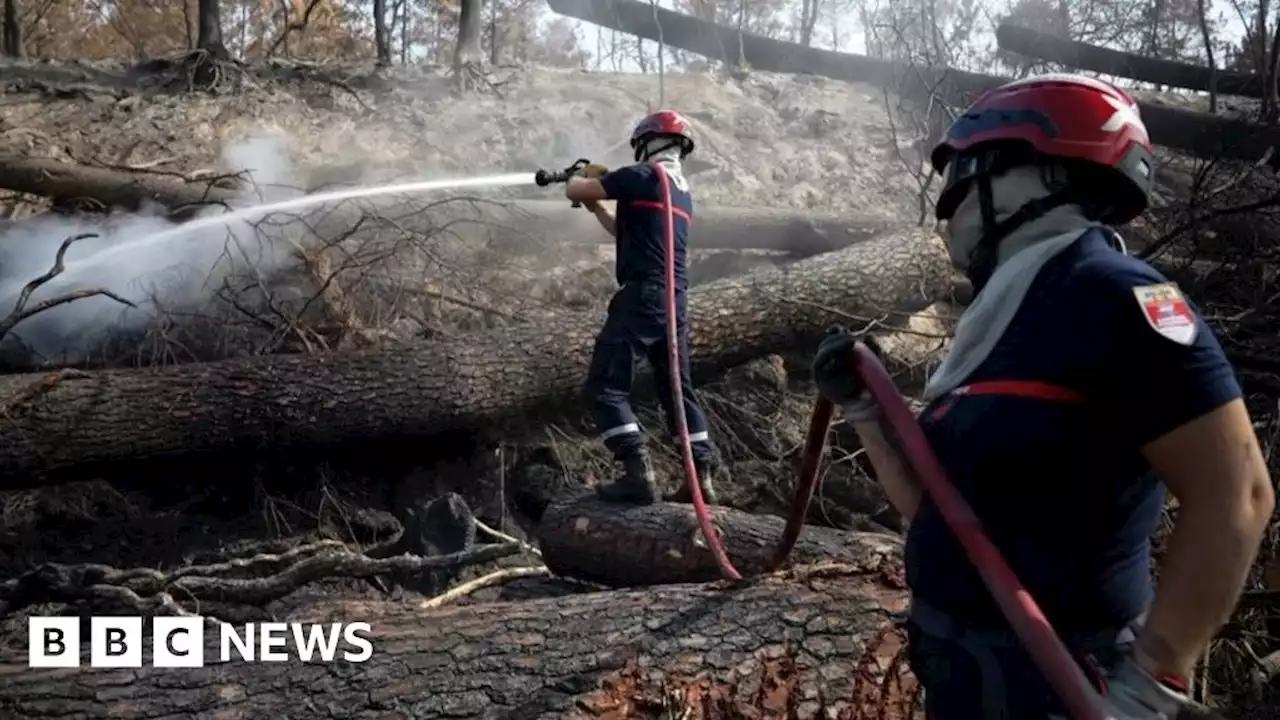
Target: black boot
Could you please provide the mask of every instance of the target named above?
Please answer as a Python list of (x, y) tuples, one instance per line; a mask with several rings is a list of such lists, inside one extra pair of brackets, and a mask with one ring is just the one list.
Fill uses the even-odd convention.
[(598, 497), (604, 501), (640, 505), (654, 504), (658, 498), (658, 490), (647, 452), (641, 452), (622, 459), (624, 474), (612, 482), (599, 486), (597, 490)]
[[(696, 458), (694, 462), (704, 503), (708, 505), (714, 505), (717, 501), (714, 485), (714, 481), (720, 473), (722, 467), (718, 461), (706, 457)], [(667, 499), (671, 502), (682, 503), (693, 503), (687, 478), (682, 475), (682, 479), (676, 491)]]

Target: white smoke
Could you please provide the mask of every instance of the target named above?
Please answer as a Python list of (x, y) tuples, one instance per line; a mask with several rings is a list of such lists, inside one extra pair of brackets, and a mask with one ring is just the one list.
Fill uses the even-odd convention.
[[(0, 230), (0, 319), (12, 312), (25, 285), (50, 270), (60, 244), (68, 237), (91, 232), (98, 236), (73, 243), (65, 254), (65, 271), (33, 292), (25, 305), (28, 309), (68, 293), (95, 288), (105, 289), (136, 304), (135, 309), (103, 296), (80, 299), (36, 314), (18, 324), (11, 333), (42, 360), (69, 363), (80, 361), (104, 332), (137, 330), (152, 322), (161, 309), (183, 308), (189, 310), (210, 304), (229, 274), (248, 270), (265, 276), (293, 261), (294, 249), (306, 233), (299, 222), (265, 234), (252, 217), (188, 230), (173, 231), (180, 226), (163, 218), (164, 208), (154, 207), (138, 212), (94, 217), (49, 215), (13, 224)], [(233, 206), (244, 207), (294, 197), (302, 192), (294, 188), (285, 143), (278, 137), (261, 135), (223, 149), (223, 160), (231, 171), (248, 173), (254, 191)], [(199, 217), (228, 214), (224, 207), (212, 206), (202, 209)], [(166, 236), (153, 241), (147, 238), (167, 231)]]

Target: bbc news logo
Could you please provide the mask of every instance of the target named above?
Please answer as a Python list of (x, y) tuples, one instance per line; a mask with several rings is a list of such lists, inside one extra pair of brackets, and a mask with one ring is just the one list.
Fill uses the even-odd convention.
[[(292, 660), (332, 662), (339, 657), (347, 662), (362, 663), (371, 657), (373, 650), (371, 641), (363, 635), (371, 632), (370, 624), (364, 622), (316, 624), (302, 623), (248, 623), (239, 627), (198, 617), (156, 617), (151, 620), (151, 642), (146, 642), (143, 617), (90, 617), (89, 667), (141, 668), (144, 663), (144, 644), (151, 646), (150, 666), (169, 668), (202, 668), (206, 661), (206, 631), (214, 627), (219, 639), (217, 661), (225, 663), (237, 659), (253, 662), (280, 662)], [(82, 666), (81, 619), (77, 617), (30, 617), (29, 622), (29, 667), (52, 668), (72, 668)]]

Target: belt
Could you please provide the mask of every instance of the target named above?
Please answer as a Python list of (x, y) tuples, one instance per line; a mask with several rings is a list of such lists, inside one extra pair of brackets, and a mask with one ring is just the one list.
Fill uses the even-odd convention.
[[(1023, 643), (1011, 628), (997, 628), (969, 625), (946, 612), (912, 597), (907, 618), (923, 632), (943, 640), (955, 640), (967, 637), (979, 638), (992, 647), (1022, 647)], [(1132, 643), (1145, 620), (1145, 612), (1129, 622), (1084, 633), (1068, 633), (1062, 636), (1062, 641), (1070, 647), (1091, 648)]]
[[(1003, 673), (994, 650), (1023, 648), (1023, 643), (1011, 628), (995, 628), (968, 625), (946, 612), (912, 598), (907, 621), (923, 633), (958, 646), (970, 654), (977, 664), (981, 679), (982, 717), (995, 720), (1009, 717)], [(1067, 634), (1061, 638), (1076, 659), (1097, 684), (1100, 679), (1101, 669), (1092, 654), (1100, 650), (1119, 647), (1132, 643), (1145, 620), (1144, 613), (1127, 623), (1081, 634)]]

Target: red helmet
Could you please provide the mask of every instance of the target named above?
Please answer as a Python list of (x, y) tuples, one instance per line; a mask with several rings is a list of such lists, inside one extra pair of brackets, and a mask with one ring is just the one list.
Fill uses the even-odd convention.
[(1152, 146), (1134, 98), (1106, 82), (1075, 74), (1047, 74), (1012, 82), (987, 92), (952, 123), (941, 143), (931, 152), (932, 167), (947, 179), (937, 204), (937, 218), (949, 219), (968, 191), (969, 182), (985, 163), (971, 161), (991, 151), (1022, 155), (1013, 165), (1051, 158), (1065, 161), (1069, 174), (1074, 167), (1082, 174), (1071, 181), (1099, 200), (1101, 221), (1114, 224), (1126, 223), (1147, 209), (1152, 181)]
[(635, 153), (636, 161), (640, 160), (644, 145), (651, 139), (662, 137), (671, 137), (679, 142), (682, 159), (694, 151), (694, 143), (688, 121), (675, 111), (661, 110), (646, 117), (639, 122), (632, 133), (630, 144)]

